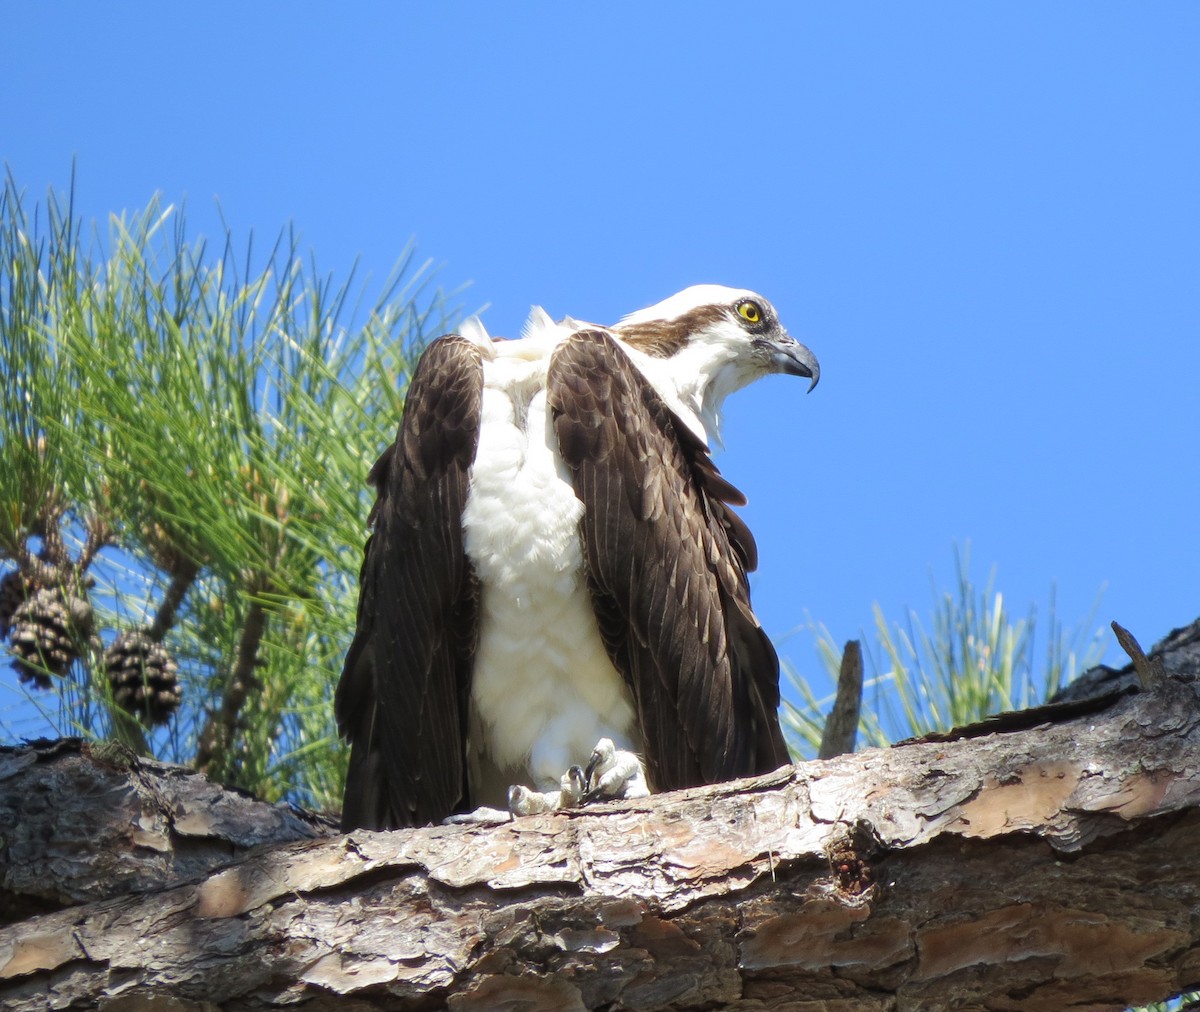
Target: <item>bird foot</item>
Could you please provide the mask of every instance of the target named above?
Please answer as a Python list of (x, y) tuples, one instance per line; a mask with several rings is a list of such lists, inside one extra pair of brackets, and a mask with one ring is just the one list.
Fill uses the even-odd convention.
[(540, 791), (521, 785), (513, 785), (508, 790), (508, 812), (492, 809), (480, 809), (465, 815), (451, 817), (447, 822), (458, 824), (477, 824), (506, 821), (512, 817), (541, 814), (600, 801), (644, 797), (650, 794), (641, 760), (634, 752), (618, 749), (610, 738), (602, 738), (593, 749), (586, 769), (574, 764), (561, 776), (558, 790)]
[(581, 766), (572, 765), (560, 779), (560, 788), (556, 791), (539, 792), (520, 785), (510, 786), (508, 795), (509, 811), (515, 816), (538, 814), (578, 806), (586, 791), (586, 779)]
[(650, 794), (641, 760), (633, 752), (618, 749), (610, 738), (601, 738), (593, 750), (585, 771), (586, 788), (582, 799), (585, 804), (596, 801), (645, 797)]

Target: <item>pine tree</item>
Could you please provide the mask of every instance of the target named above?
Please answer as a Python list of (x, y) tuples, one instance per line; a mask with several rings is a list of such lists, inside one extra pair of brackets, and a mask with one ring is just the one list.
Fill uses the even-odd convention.
[(0, 370), (6, 393), (0, 420), (0, 630), (17, 678), (58, 732), (113, 737), (160, 758), (197, 765), (213, 777), (269, 798), (287, 797), (316, 807), (338, 807), (345, 762), (332, 719), (332, 692), (353, 627), (357, 576), (370, 501), (364, 479), (375, 457), (394, 436), (412, 355), (428, 339), (450, 328), (448, 301), (410, 249), (364, 312), (356, 304), (364, 292), (352, 279), (338, 286), (299, 256), (295, 235), (286, 231), (256, 267), (250, 243), (239, 261), (230, 235), (217, 248), (188, 238), (183, 211), (154, 201), (140, 214), (112, 219), (105, 242), (84, 241), (69, 197), (30, 207), (9, 175), (0, 200)]

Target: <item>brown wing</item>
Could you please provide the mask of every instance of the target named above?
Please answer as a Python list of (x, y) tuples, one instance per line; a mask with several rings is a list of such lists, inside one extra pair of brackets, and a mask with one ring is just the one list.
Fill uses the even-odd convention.
[(470, 807), (466, 775), (465, 748), (470, 671), (477, 637), (478, 585), (464, 551), (461, 519), (478, 440), (482, 392), (482, 366), (479, 348), (454, 336), (435, 340), (422, 356), (409, 388), (396, 442), (383, 453), (368, 475), (379, 494), (371, 515), (374, 530), (366, 545), (360, 581), (357, 628), (336, 693), (335, 708), (340, 732), (352, 743), (343, 810), (343, 828), (384, 829), (425, 824)]
[(666, 790), (769, 771), (789, 761), (778, 719), (778, 657), (751, 610), (746, 572), (756, 565), (755, 545), (749, 531), (729, 507), (745, 503), (740, 493), (720, 476), (703, 442), (671, 411), (611, 336), (601, 331), (583, 331), (566, 340), (553, 354), (549, 376), (549, 400), (560, 450), (585, 511), (581, 526), (589, 585), (602, 635), (613, 663), (630, 684), (637, 703), (650, 782), (654, 790)]

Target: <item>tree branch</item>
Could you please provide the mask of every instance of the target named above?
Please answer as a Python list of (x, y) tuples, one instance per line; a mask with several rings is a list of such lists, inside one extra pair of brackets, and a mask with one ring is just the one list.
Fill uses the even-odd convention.
[[(247, 853), (213, 833), (229, 865), (188, 882), (183, 864), (156, 879), (158, 891), (109, 896), (0, 929), (0, 1006), (19, 1010), (95, 1002), (119, 993), (126, 1002), (169, 994), (181, 1009), (207, 1001), (228, 1009), (309, 1008), (594, 1008), (1025, 1009), (1114, 1008), (1160, 999), (1200, 983), (1200, 686), (1163, 658), (1171, 676), (1151, 691), (1120, 697), (1098, 713), (1070, 704), (1070, 719), (1015, 731), (913, 743), (796, 765), (764, 777), (577, 811), (528, 817), (494, 828), (442, 827), (286, 843)], [(206, 811), (179, 796), (183, 817), (144, 849), (161, 855), (208, 838), (202, 817), (189, 824), (186, 813)], [(42, 800), (60, 826), (97, 805), (77, 771), (71, 797)], [(0, 816), (37, 840), (36, 816), (24, 810)], [(171, 770), (138, 762), (130, 776), (159, 783)]]
[(100, 550), (112, 543), (112, 531), (106, 519), (97, 513), (92, 513), (85, 522), (86, 538), (77, 563), (78, 570), (81, 574), (86, 572), (91, 566)]
[(230, 749), (234, 740), (240, 715), (251, 688), (256, 682), (255, 670), (258, 660), (258, 649), (267, 626), (267, 611), (258, 600), (251, 600), (238, 646), (237, 657), (219, 709), (210, 714), (199, 737), (194, 766), (204, 773), (215, 772), (219, 775), (228, 762)]
[(180, 605), (193, 584), (199, 571), (199, 566), (189, 559), (180, 562), (172, 574), (170, 583), (148, 631), (149, 638), (160, 643), (174, 624)]

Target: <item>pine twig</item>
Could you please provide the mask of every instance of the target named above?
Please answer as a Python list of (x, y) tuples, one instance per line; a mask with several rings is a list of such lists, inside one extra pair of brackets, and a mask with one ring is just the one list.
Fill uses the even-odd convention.
[(99, 516), (93, 515), (88, 520), (85, 525), (87, 532), (86, 540), (76, 564), (77, 571), (82, 574), (90, 567), (99, 551), (105, 547), (113, 543), (113, 532), (106, 520)]
[(210, 714), (200, 735), (194, 765), (197, 770), (207, 773), (214, 762), (224, 762), (235, 735), (241, 711), (256, 680), (254, 672), (258, 662), (258, 650), (267, 627), (267, 611), (259, 601), (251, 601), (238, 646), (237, 658), (219, 709)]
[(61, 522), (63, 511), (61, 507), (54, 503), (55, 495), (43, 508), (32, 532), (41, 536), (42, 546), (38, 554), (39, 558), (53, 566), (61, 572), (67, 571), (71, 566), (71, 559), (62, 534)]
[(175, 622), (179, 608), (188, 591), (194, 583), (199, 571), (198, 564), (188, 560), (180, 563), (174, 574), (153, 621), (146, 632), (153, 641), (160, 643)]

